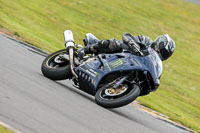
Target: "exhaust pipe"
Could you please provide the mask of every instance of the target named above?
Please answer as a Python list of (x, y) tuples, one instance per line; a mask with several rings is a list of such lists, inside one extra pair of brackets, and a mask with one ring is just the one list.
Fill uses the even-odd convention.
[(69, 47), (75, 47), (75, 45), (72, 31), (71, 30), (68, 30), (64, 31), (64, 34), (65, 46), (68, 50)]
[(68, 30), (64, 31), (64, 34), (65, 46), (67, 50), (67, 51), (69, 54), (70, 68), (73, 75), (75, 76), (76, 80), (78, 80), (78, 77), (74, 70), (74, 49), (75, 45), (72, 31)]

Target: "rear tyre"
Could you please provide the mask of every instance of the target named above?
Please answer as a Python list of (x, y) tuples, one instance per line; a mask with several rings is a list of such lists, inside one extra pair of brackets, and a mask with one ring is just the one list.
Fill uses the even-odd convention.
[(103, 107), (108, 108), (115, 108), (123, 106), (128, 104), (135, 100), (140, 94), (140, 89), (138, 85), (134, 84), (132, 85), (130, 86), (132, 87), (128, 87), (124, 92), (119, 94), (120, 95), (108, 95), (108, 89), (111, 88), (107, 85), (106, 85), (98, 90), (95, 95), (95, 99), (96, 103)]
[(62, 49), (62, 50), (57, 51), (47, 56), (43, 62), (41, 68), (41, 70), (44, 76), (50, 79), (55, 80), (62, 80), (67, 79), (72, 77), (72, 74), (70, 69), (69, 60), (67, 60), (64, 58), (62, 58), (64, 54), (68, 54), (66, 53), (66, 49)]

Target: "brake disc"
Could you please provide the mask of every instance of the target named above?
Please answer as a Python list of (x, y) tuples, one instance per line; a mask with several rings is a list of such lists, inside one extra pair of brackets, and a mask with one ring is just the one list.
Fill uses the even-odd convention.
[(105, 94), (109, 96), (116, 96), (120, 95), (125, 92), (128, 88), (128, 86), (126, 85), (124, 85), (122, 86), (116, 90), (113, 88), (109, 88), (105, 90)]

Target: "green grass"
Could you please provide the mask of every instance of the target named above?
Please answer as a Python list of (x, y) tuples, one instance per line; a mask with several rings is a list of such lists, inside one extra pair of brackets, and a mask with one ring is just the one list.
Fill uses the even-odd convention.
[(12, 131), (5, 127), (1, 125), (0, 126), (0, 133), (16, 133)]
[(64, 47), (63, 34), (64, 30), (69, 29), (73, 31), (76, 42), (81, 44), (83, 38), (87, 32), (93, 32), (98, 38), (103, 39), (114, 38), (121, 39), (121, 35), (125, 32), (129, 32), (135, 35), (141, 34), (149, 36), (154, 40), (158, 35), (167, 33), (176, 41), (176, 49), (174, 55), (168, 61), (164, 62), (164, 71), (161, 80), (161, 84), (158, 90), (150, 95), (138, 98), (139, 101), (143, 104), (169, 116), (173, 120), (177, 121), (196, 131), (200, 132), (200, 58), (200, 6), (181, 0), (127, 0), (81, 0), (61, 0), (57, 1), (53, 0), (47, 0), (43, 1), (39, 0), (19, 0), (15, 1), (11, 0), (0, 0), (0, 25), (23, 38), (27, 41), (43, 49), (51, 52), (60, 49)]

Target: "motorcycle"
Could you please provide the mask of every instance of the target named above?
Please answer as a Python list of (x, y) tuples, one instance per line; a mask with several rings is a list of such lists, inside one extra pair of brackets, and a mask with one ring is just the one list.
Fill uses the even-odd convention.
[[(94, 96), (96, 103), (103, 107), (108, 108), (115, 108), (127, 105), (136, 99), (137, 97), (146, 95), (151, 92), (156, 91), (160, 83), (159, 81), (162, 71), (162, 62), (156, 52), (150, 48), (148, 50), (150, 54), (144, 56), (141, 52), (136, 54), (126, 50), (124, 50), (120, 53), (98, 54), (93, 54), (87, 55), (81, 59), (78, 56), (78, 49), (82, 48), (83, 45), (75, 44), (72, 31), (66, 30), (64, 33), (65, 47), (67, 48), (55, 52), (47, 56), (43, 62), (41, 68), (43, 75), (50, 79), (55, 80), (60, 80), (69, 79), (73, 81), (75, 87), (81, 90)], [(89, 32), (83, 40), (85, 45), (91, 45), (99, 41), (95, 36), (90, 33)]]

